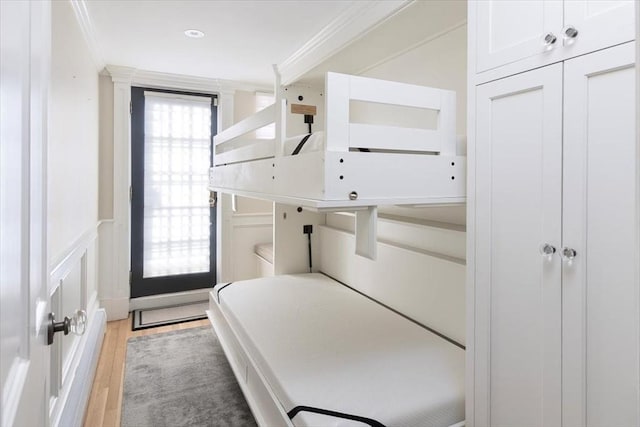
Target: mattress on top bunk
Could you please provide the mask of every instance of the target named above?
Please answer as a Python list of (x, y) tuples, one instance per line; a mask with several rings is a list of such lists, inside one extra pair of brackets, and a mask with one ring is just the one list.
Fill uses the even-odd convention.
[(254, 246), (254, 253), (256, 254), (268, 262), (273, 264), (273, 244), (269, 242), (267, 243), (259, 243)]
[[(221, 310), (268, 382), (287, 413), (300, 405), (373, 419), (386, 426), (449, 426), (464, 420), (464, 350), (456, 346), (337, 282), (320, 274), (304, 274), (257, 279), (218, 286), (215, 290)], [(291, 419), (295, 426), (361, 426), (365, 423), (301, 410)]]

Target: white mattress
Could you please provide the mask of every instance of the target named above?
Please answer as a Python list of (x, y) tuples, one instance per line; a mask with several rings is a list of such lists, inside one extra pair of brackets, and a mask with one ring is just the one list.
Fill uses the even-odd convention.
[[(256, 279), (234, 283), (224, 288), (218, 295), (223, 314), (267, 380), (287, 413), (297, 406), (309, 406), (373, 419), (387, 426), (448, 426), (464, 420), (464, 350), (452, 344), (346, 287), (320, 274), (306, 274)], [(363, 426), (363, 423), (306, 412), (301, 412), (291, 420), (297, 426)]]
[[(311, 134), (309, 138), (305, 143), (302, 148), (300, 152), (301, 153), (316, 151), (322, 151), (324, 146), (324, 131), (319, 131)], [(285, 155), (291, 155), (299, 144), (307, 134), (290, 137), (285, 139), (284, 147), (284, 151)]]

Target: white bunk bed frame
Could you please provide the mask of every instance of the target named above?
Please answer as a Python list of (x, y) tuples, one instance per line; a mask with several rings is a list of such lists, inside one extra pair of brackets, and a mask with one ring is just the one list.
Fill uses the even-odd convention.
[[(376, 231), (377, 205), (398, 205), (413, 206), (458, 204), (465, 202), (466, 157), (456, 155), (455, 92), (445, 90), (328, 72), (325, 82), (324, 142), (322, 151), (303, 152), (295, 156), (285, 152), (287, 102), (277, 80), (276, 103), (219, 133), (214, 139), (214, 165), (210, 170), (210, 190), (269, 200), (288, 205), (300, 206), (313, 211), (326, 212), (351, 210), (356, 212), (355, 253), (375, 260), (378, 249)], [(208, 316), (259, 426), (293, 426), (270, 385), (226, 318), (215, 297), (215, 292), (211, 292)], [(375, 124), (351, 123), (350, 108), (352, 101), (367, 102), (438, 111), (437, 129), (412, 128)], [(276, 133), (273, 139), (247, 139), (249, 133), (275, 122)], [(424, 267), (429, 264), (421, 261), (415, 264)], [(463, 421), (454, 427), (464, 426)]]
[[(327, 72), (325, 84), (325, 138), (323, 151), (303, 152), (294, 156), (284, 150), (286, 122), (286, 101), (278, 90), (274, 104), (219, 133), (214, 139), (214, 165), (210, 170), (210, 189), (299, 206), (320, 211), (355, 210), (381, 205), (438, 205), (457, 204), (465, 201), (466, 157), (456, 155), (455, 92), (408, 84)], [(438, 111), (437, 129), (410, 128), (375, 124), (350, 123), (350, 101), (357, 101), (417, 108)], [(275, 122), (276, 134), (275, 139), (246, 139), (247, 134)]]

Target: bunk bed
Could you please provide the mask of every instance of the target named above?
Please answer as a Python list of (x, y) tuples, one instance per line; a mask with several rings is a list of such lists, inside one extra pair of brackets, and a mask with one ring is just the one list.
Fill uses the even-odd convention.
[(210, 294), (210, 309), (207, 313), (259, 426), (390, 426), (405, 425), (418, 427), (464, 425), (464, 348), (453, 340), (423, 327), (323, 274), (312, 273), (250, 280), (217, 285)]
[[(309, 427), (318, 425), (347, 427), (408, 425), (417, 427), (436, 426), (460, 426), (464, 424), (464, 346), (426, 326), (431, 323), (407, 318), (399, 308), (380, 298), (377, 303), (367, 296), (372, 286), (386, 288), (392, 284), (371, 280), (366, 289), (350, 288), (349, 277), (343, 279), (346, 285), (319, 273), (288, 275), (310, 269), (293, 239), (303, 239), (299, 227), (322, 223), (317, 213), (351, 211), (355, 213), (355, 254), (376, 260), (377, 252), (377, 206), (382, 205), (423, 206), (465, 203), (465, 157), (458, 154), (455, 119), (455, 93), (445, 90), (328, 72), (325, 79), (324, 106), (302, 106), (320, 110), (318, 124), (321, 130), (300, 135), (286, 135), (294, 120), (292, 102), (303, 98), (276, 86), (276, 103), (219, 133), (214, 139), (214, 164), (210, 171), (210, 190), (274, 201), (274, 228), (287, 227), (273, 236), (279, 243), (257, 245), (254, 249), (260, 273), (270, 277), (217, 285), (210, 293), (209, 318), (259, 426)], [(424, 295), (427, 288), (437, 295), (441, 285), (432, 279), (409, 284), (421, 289), (415, 295)], [(256, 131), (275, 123), (275, 138), (256, 138)], [(424, 312), (420, 301), (409, 296), (411, 311)], [(449, 318), (438, 311), (425, 317), (438, 318), (434, 325)], [(415, 263), (422, 263), (426, 253), (416, 251)]]
[[(428, 87), (327, 72), (324, 91), (324, 129), (309, 135), (287, 136), (288, 104), (278, 89), (275, 103), (252, 116), (224, 130), (214, 137), (214, 164), (210, 171), (209, 189), (300, 206), (319, 211), (354, 210), (381, 205), (444, 205), (465, 202), (466, 158), (456, 154), (455, 92)], [(365, 104), (398, 107), (395, 117), (423, 114), (426, 119), (413, 124), (388, 122), (389, 115), (375, 116), (356, 121), (354, 111)], [(253, 137), (256, 130), (275, 123), (275, 138), (263, 139)]]

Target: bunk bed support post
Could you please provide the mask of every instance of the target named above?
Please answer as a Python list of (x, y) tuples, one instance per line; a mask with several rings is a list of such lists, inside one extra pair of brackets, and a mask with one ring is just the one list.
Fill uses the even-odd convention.
[(442, 136), (441, 155), (446, 155), (455, 156), (457, 153), (456, 126), (456, 92), (443, 92), (441, 96), (441, 107), (439, 111), (439, 128)]
[(326, 150), (344, 152), (349, 151), (349, 129), (350, 87), (350, 79), (348, 75), (333, 73), (330, 72), (326, 74), (325, 83), (325, 108)]
[(377, 257), (377, 206), (368, 206), (366, 210), (358, 210), (355, 212), (356, 216), (355, 226), (356, 248), (356, 254), (375, 261)]
[(274, 84), (275, 108), (275, 156), (276, 158), (284, 156), (284, 141), (286, 137), (286, 123), (285, 119), (286, 113), (286, 100), (283, 94), (283, 90), (281, 84), (281, 76), (277, 66), (277, 64), (273, 64), (273, 68), (275, 77)]

